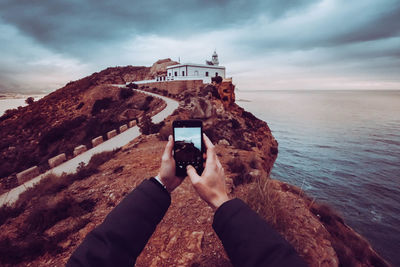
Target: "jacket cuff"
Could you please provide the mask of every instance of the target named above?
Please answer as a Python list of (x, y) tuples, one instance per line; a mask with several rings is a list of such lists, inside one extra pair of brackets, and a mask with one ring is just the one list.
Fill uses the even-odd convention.
[(223, 230), (226, 223), (230, 221), (232, 217), (233, 217), (243, 209), (247, 209), (247, 205), (240, 199), (239, 198), (235, 198), (230, 200), (223, 203), (216, 211), (214, 215), (213, 225), (212, 223), (213, 229), (217, 232), (219, 232)]

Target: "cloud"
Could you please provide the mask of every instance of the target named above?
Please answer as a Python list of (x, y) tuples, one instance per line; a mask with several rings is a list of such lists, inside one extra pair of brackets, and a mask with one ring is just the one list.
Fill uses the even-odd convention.
[(87, 52), (108, 45), (116, 40), (125, 40), (131, 36), (146, 34), (164, 36), (181, 37), (209, 31), (222, 29), (239, 25), (255, 17), (259, 14), (266, 14), (272, 18), (281, 16), (290, 10), (297, 9), (308, 5), (308, 1), (281, 1), (277, 0), (261, 1), (243, 1), (239, 0), (231, 1), (177, 0), (161, 1), (157, 0), (137, 1), (131, 1), (125, 0), (116, 2), (91, 0), (91, 1), (66, 0), (54, 1), (50, 0), (38, 1), (26, 1), (3, 0), (0, 5), (0, 16), (5, 22), (13, 25), (21, 31), (43, 45), (56, 51), (76, 56), (84, 57)]
[(328, 88), (334, 86), (351, 89), (355, 86), (369, 88), (384, 85), (388, 88), (400, 88), (400, 80), (397, 75), (400, 63), (400, 18), (400, 2), (396, 0), (364, 0), (346, 1), (342, 0), (288, 1), (272, 0), (264, 1), (218, 0), (163, 1), (153, 0), (132, 2), (125, 0), (114, 3), (104, 0), (96, 1), (92, 0), (28, 1), (3, 0), (0, 4), (1, 50), (7, 52), (5, 57), (0, 58), (0, 88), (22, 90), (29, 84), (48, 89), (110, 66), (125, 65), (150, 65), (158, 59), (170, 57), (177, 61), (179, 57), (184, 62), (203, 62), (216, 48), (220, 58), (220, 62), (227, 66), (228, 75), (233, 76), (240, 88), (259, 89), (306, 89), (311, 87)]
[(20, 34), (20, 32), (12, 26), (0, 22), (0, 50), (2, 54), (0, 58), (0, 92), (25, 92), (34, 93), (47, 92), (59, 88), (68, 81), (72, 79), (77, 79), (81, 77), (82, 73), (88, 73), (87, 66), (77, 60), (72, 59), (53, 52), (39, 45), (29, 38)]

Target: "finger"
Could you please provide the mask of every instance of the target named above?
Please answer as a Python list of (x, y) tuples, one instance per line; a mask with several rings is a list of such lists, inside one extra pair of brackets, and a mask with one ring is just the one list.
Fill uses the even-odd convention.
[(216, 160), (216, 164), (218, 168), (222, 168), (222, 164), (220, 162), (218, 158)]
[(192, 183), (193, 184), (197, 183), (201, 178), (197, 173), (194, 167), (190, 165), (188, 165), (187, 168), (187, 173)]
[(211, 162), (215, 160), (216, 158), (215, 148), (214, 146), (208, 137), (203, 133), (203, 138), (205, 145), (207, 149), (206, 153), (207, 157), (206, 163), (207, 162)]
[(166, 145), (164, 152), (162, 158), (163, 156), (163, 159), (167, 160), (171, 158), (172, 158), (173, 141), (172, 135), (169, 135), (168, 142)]

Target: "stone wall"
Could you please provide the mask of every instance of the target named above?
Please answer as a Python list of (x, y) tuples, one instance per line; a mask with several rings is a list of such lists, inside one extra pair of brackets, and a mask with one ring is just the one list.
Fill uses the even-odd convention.
[(204, 86), (202, 85), (204, 85), (202, 80), (183, 80), (181, 81), (173, 81), (163, 82), (147, 83), (142, 85), (144, 86), (148, 86), (149, 88), (153, 88), (155, 87), (162, 90), (166, 90), (170, 93), (175, 95), (180, 93), (188, 88), (198, 90)]

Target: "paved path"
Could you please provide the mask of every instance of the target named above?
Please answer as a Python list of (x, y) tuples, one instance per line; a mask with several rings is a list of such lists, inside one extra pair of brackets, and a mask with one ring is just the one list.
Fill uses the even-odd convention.
[[(6, 204), (10, 205), (14, 203), (18, 200), (19, 195), (37, 183), (46, 176), (52, 173), (60, 176), (63, 173), (74, 173), (80, 162), (88, 163), (93, 155), (106, 151), (111, 151), (127, 144), (134, 139), (141, 135), (138, 126), (135, 126), (120, 134), (85, 152), (38, 176), (32, 179), (0, 196), (0, 207)], [(154, 123), (158, 123), (162, 121), (174, 111), (179, 106), (178, 102), (169, 98), (147, 92), (139, 91), (163, 99), (167, 104), (166, 108), (151, 118)]]

